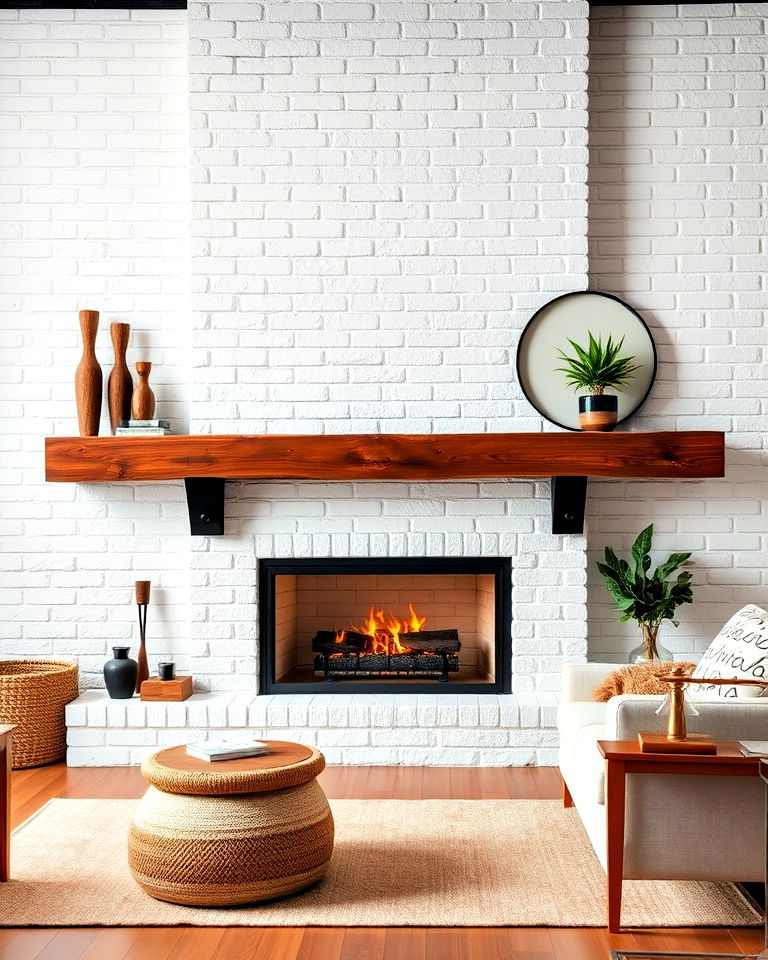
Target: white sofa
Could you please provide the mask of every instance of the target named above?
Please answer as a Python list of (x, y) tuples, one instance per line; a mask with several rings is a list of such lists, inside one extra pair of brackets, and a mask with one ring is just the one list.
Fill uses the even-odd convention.
[[(626, 816), (623, 878), (628, 879), (683, 879), (763, 881), (765, 867), (765, 801), (762, 780), (749, 778), (636, 775), (626, 777)], [(621, 694), (602, 704), (591, 701), (591, 690), (619, 665), (590, 663), (566, 665), (558, 721), (560, 737), (560, 772), (604, 870), (606, 866), (606, 830), (604, 796), (604, 763), (596, 747), (596, 740), (635, 740), (638, 731), (665, 732), (667, 715), (655, 716), (663, 697)], [(690, 732), (705, 732), (720, 740), (768, 740), (768, 698), (695, 702), (700, 716), (686, 718)]]

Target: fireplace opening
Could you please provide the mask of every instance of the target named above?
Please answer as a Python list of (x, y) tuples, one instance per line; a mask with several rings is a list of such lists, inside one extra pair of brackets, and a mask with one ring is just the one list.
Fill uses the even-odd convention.
[(511, 562), (508, 558), (450, 558), (263, 560), (259, 564), (261, 693), (371, 693), (378, 692), (441, 693), (450, 690), (466, 693), (510, 692)]

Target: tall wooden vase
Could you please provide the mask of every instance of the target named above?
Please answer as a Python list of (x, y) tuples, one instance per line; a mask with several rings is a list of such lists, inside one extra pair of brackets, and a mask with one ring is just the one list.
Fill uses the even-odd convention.
[(154, 418), (155, 406), (155, 397), (148, 380), (152, 364), (145, 361), (136, 363), (136, 369), (139, 379), (133, 393), (131, 404), (131, 418), (135, 420), (148, 420)]
[(95, 344), (99, 321), (99, 311), (82, 310), (78, 313), (83, 343), (83, 352), (75, 374), (75, 393), (80, 436), (98, 436), (101, 411), (103, 380), (102, 371), (95, 354)]
[(119, 425), (121, 420), (127, 420), (130, 416), (133, 382), (126, 360), (126, 354), (130, 329), (130, 325), (126, 323), (110, 323), (110, 331), (114, 352), (114, 364), (108, 378), (107, 387), (107, 395), (111, 429), (113, 433)]

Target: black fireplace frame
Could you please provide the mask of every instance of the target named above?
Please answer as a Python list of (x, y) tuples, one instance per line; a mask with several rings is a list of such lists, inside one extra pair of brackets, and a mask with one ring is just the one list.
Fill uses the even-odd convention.
[[(512, 564), (510, 558), (474, 557), (423, 557), (417, 558), (323, 558), (261, 559), (258, 564), (259, 608), (260, 694), (379, 694), (383, 693), (432, 694), (490, 694), (511, 693)], [(346, 679), (331, 683), (322, 681), (293, 683), (278, 681), (275, 676), (274, 643), (267, 640), (274, 637), (275, 589), (277, 575), (314, 574), (494, 574), (495, 581), (495, 681), (487, 683), (439, 683), (434, 680), (400, 682), (386, 678), (359, 681)]]

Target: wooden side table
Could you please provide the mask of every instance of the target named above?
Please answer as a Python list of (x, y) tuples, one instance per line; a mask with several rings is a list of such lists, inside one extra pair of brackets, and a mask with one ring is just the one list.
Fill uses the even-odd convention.
[(606, 763), (607, 878), (607, 898), (608, 928), (611, 933), (620, 933), (620, 923), (623, 871), (625, 820), (625, 776), (629, 773), (671, 775), (758, 777), (761, 760), (757, 757), (745, 757), (740, 754), (738, 741), (717, 742), (717, 752), (713, 755), (643, 753), (637, 741), (598, 741), (597, 746)]
[(10, 848), (11, 814), (10, 806), (11, 796), (12, 742), (12, 731), (16, 729), (16, 725), (0, 725), (0, 883), (9, 880), (10, 868)]
[[(766, 831), (768, 831), (768, 760), (764, 758), (760, 758), (759, 763), (759, 775), (765, 784), (766, 810)], [(768, 957), (768, 903), (766, 903), (764, 914), (764, 953)], [(768, 891), (768, 842), (766, 848), (766, 863), (764, 883), (766, 891)], [(766, 838), (768, 838), (768, 832), (766, 832)]]

